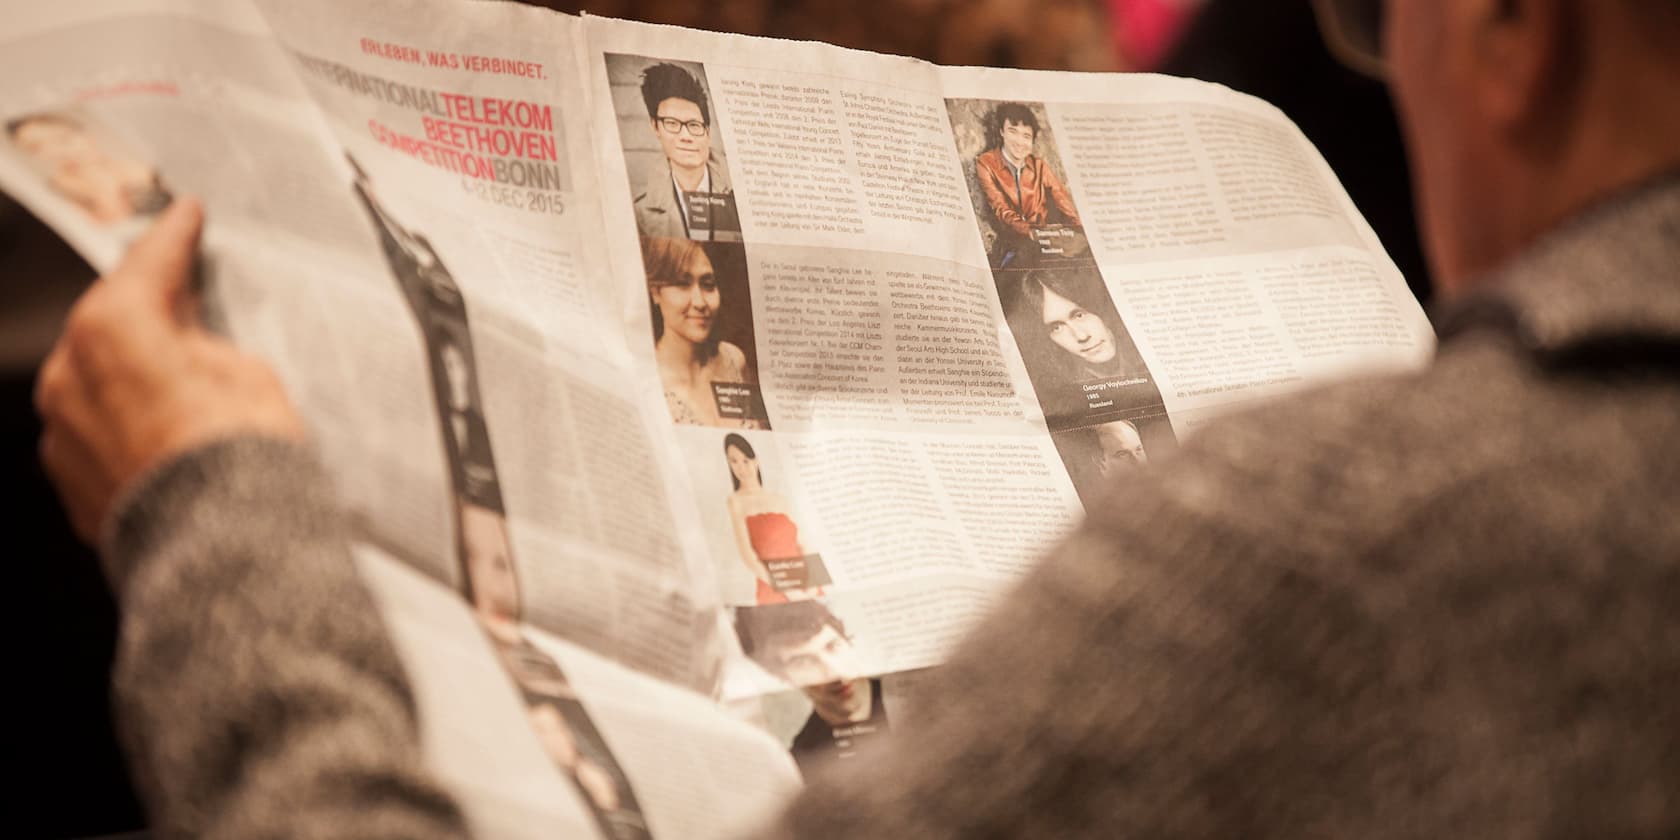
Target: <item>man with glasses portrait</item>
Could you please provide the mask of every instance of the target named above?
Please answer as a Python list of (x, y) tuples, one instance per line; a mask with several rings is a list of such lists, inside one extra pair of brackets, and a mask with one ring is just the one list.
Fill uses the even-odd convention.
[(641, 91), (648, 115), (650, 128), (658, 140), (667, 166), (654, 168), (633, 199), (639, 230), (645, 236), (694, 239), (708, 241), (740, 241), (739, 226), (728, 171), (711, 155), (712, 119), (707, 93), (698, 79), (686, 70), (666, 61), (648, 67), (643, 73)]

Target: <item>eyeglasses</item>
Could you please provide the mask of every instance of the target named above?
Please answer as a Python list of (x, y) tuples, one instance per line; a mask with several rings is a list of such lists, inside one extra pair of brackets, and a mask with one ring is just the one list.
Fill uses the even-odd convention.
[(1333, 56), (1347, 67), (1367, 76), (1380, 79), (1386, 77), (1387, 69), (1382, 46), (1384, 21), (1387, 2), (1383, 0), (1313, 0), (1313, 5), (1325, 42)]
[(670, 117), (657, 117), (656, 119), (661, 128), (669, 134), (676, 135), (686, 129), (689, 134), (696, 137), (705, 137), (710, 129), (706, 123), (698, 120), (691, 120), (685, 121)]

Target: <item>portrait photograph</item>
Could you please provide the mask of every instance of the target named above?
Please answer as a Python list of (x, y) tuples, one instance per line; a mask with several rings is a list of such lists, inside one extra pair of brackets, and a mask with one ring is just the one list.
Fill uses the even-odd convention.
[(1177, 449), (1177, 440), (1168, 416), (1164, 412), (1117, 420), (1052, 433), (1052, 440), (1082, 502), (1089, 510), (1095, 504), (1104, 488), (1120, 483), (1137, 474), (1153, 459), (1159, 460)]
[(704, 522), (709, 553), (715, 558), (720, 594), (725, 604), (752, 605), (819, 597), (832, 581), (817, 542), (818, 538), (793, 497), (792, 489), (798, 481), (771, 434), (760, 432), (708, 432), (684, 431), (684, 451)]
[(1114, 303), (1108, 288), (1094, 265), (1065, 265), (1027, 270), (994, 270), (994, 275), (1003, 311), (1047, 420), (1052, 429), (1079, 427), (1109, 419), (1121, 419), (1162, 410), (1162, 400), (1152, 375)]
[(1019, 269), (1091, 259), (1084, 228), (1042, 103), (990, 100), (948, 99), (947, 110), (984, 245), (993, 269)]
[(745, 252), (741, 243), (703, 242), (687, 238), (643, 237), (641, 243), (655, 352), (663, 392), (674, 423), (740, 429), (768, 429), (769, 424), (758, 383), (758, 363)]
[(115, 136), (78, 108), (64, 108), (8, 116), (5, 121), (5, 135), (10, 147), (38, 172), (57, 195), (81, 209), (89, 219), (101, 226), (114, 226), (132, 219), (153, 216), (168, 206), (173, 197), (153, 165), (144, 161)]
[(732, 617), (737, 639), (745, 656), (776, 678), (798, 689), (808, 703), (811, 711), (789, 738), (789, 750), (802, 772), (806, 774), (827, 763), (856, 757), (863, 746), (887, 731), (890, 723), (880, 679), (869, 676), (843, 620), (823, 600), (805, 600), (737, 608)]
[(701, 241), (741, 241), (741, 228), (722, 137), (703, 65), (699, 63), (621, 54), (605, 55), (610, 90), (623, 150), (638, 230), (644, 236), (693, 239)]

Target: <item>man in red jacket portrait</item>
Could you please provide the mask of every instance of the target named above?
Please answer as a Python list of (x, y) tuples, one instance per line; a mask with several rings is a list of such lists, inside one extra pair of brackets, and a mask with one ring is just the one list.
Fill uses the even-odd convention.
[(994, 219), (997, 238), (991, 249), (994, 267), (1025, 267), (1019, 264), (1038, 252), (1037, 235), (1042, 230), (1061, 227), (1082, 230), (1082, 224), (1067, 188), (1043, 158), (1034, 152), (1040, 129), (1038, 118), (1026, 104), (1006, 101), (996, 106), (987, 117), (988, 149), (977, 157), (975, 163), (976, 175)]

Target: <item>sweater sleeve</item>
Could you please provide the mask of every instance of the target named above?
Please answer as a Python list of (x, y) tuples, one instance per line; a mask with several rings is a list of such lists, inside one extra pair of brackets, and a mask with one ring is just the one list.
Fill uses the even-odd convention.
[(298, 445), (243, 437), (213, 444), (177, 458), (149, 474), (119, 505), (106, 531), (102, 554), (123, 613), (114, 682), (115, 713), (141, 796), (156, 836), (218, 838), (436, 838), (465, 836), (462, 819), (452, 799), (423, 771), (414, 703), (401, 664), (349, 555), (346, 523), (316, 456)]
[[(1306, 830), (1320, 815), (1303, 813), (1322, 803), (1369, 802), (1377, 793), (1354, 782), (1375, 777), (1353, 770), (1340, 777), (1321, 770), (1361, 765), (1360, 738), (1347, 735), (1337, 696), (1347, 686), (1372, 685), (1384, 656), (1364, 624), (1330, 590), (1281, 570), (1267, 535), (1238, 527), (1217, 511), (1162, 501), (1154, 484), (1155, 500), (1139, 495), (1109, 502), (1122, 516), (1096, 516), (1006, 595), (931, 679), (907, 720), (894, 719), (895, 732), (852, 759), (817, 772), (792, 807), (762, 837), (780, 840), (869, 837), (962, 838), (1363, 836)], [(1260, 827), (1294, 826), (1295, 834), (1269, 834)]]

